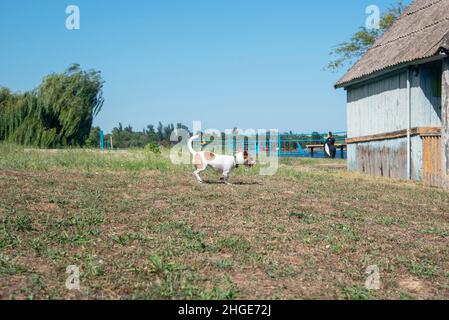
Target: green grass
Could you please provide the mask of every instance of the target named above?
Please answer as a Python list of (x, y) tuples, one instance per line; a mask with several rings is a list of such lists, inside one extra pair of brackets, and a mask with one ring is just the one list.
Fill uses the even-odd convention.
[(23, 266), (19, 265), (14, 262), (10, 257), (0, 253), (0, 275), (13, 275), (25, 273), (28, 270)]
[(427, 235), (435, 235), (440, 237), (445, 238), (449, 237), (449, 231), (440, 229), (441, 228), (435, 227), (431, 227), (429, 228), (420, 230), (421, 233)]
[(251, 246), (251, 244), (246, 240), (238, 236), (229, 236), (219, 240), (218, 243), (219, 248), (223, 251), (228, 251), (233, 253), (238, 254), (244, 253), (250, 250)]
[(166, 158), (160, 155), (148, 152), (143, 152), (139, 150), (132, 150), (121, 152), (112, 152), (108, 151), (100, 152), (88, 149), (70, 149), (47, 151), (48, 150), (29, 149), (19, 146), (0, 143), (0, 153), (2, 156), (0, 159), (0, 169), (4, 170), (9, 169), (49, 171), (56, 168), (73, 169), (81, 169), (89, 174), (93, 171), (98, 170), (125, 170), (130, 171), (155, 170), (166, 171), (180, 169), (181, 167), (172, 165)]
[(344, 287), (342, 290), (343, 296), (344, 294), (345, 299), (350, 300), (368, 300), (370, 297), (370, 293), (366, 288), (359, 286), (355, 285), (355, 286)]
[[(449, 250), (447, 243), (449, 224), (449, 196), (446, 192), (419, 184), (371, 177), (344, 171), (344, 161), (320, 159), (282, 159), (279, 170), (275, 176), (259, 176), (259, 166), (252, 169), (240, 168), (232, 173), (230, 186), (219, 184), (197, 184), (190, 166), (175, 166), (169, 161), (167, 149), (160, 154), (138, 150), (123, 152), (103, 152), (92, 150), (36, 150), (0, 143), (0, 299), (322, 299), (429, 299), (449, 296)], [(377, 264), (381, 270), (381, 290), (371, 292), (365, 288), (366, 267)], [(81, 274), (81, 292), (65, 290), (66, 268), (70, 265), (79, 266)], [(220, 175), (209, 169), (205, 174), (205, 181), (218, 181)]]
[(213, 260), (212, 259), (211, 264), (221, 269), (227, 270), (231, 270), (233, 268), (234, 264), (235, 263), (231, 260), (230, 260), (216, 259), (218, 260)]
[(425, 278), (435, 278), (439, 270), (439, 267), (434, 264), (433, 262), (426, 259), (427, 260), (417, 261), (407, 261), (407, 267), (411, 273), (420, 277)]
[(298, 218), (302, 223), (307, 224), (313, 224), (317, 222), (319, 220), (311, 214), (303, 213), (290, 213), (289, 216), (292, 217)]

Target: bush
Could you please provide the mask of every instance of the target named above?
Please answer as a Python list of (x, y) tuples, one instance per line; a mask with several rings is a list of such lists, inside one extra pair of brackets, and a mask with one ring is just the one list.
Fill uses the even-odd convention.
[(144, 149), (145, 151), (145, 153), (160, 155), (161, 153), (160, 147), (159, 144), (153, 142), (151, 143), (146, 145)]

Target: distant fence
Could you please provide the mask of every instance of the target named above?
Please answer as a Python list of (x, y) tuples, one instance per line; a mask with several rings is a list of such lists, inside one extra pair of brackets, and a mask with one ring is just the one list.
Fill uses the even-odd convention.
[[(227, 135), (223, 140), (223, 153), (227, 151), (235, 153), (239, 149), (243, 149), (254, 155), (258, 155), (262, 153), (269, 155), (274, 153), (283, 158), (324, 158), (325, 154), (324, 147), (327, 135), (320, 133), (304, 134), (284, 133), (277, 136), (275, 141), (268, 136), (264, 139), (258, 139), (258, 136), (248, 137), (243, 138), (238, 135)], [(337, 132), (333, 134), (336, 141), (337, 152), (337, 156), (343, 158), (347, 158), (346, 142), (347, 132)], [(214, 141), (195, 142), (198, 144), (195, 148), (204, 148)]]

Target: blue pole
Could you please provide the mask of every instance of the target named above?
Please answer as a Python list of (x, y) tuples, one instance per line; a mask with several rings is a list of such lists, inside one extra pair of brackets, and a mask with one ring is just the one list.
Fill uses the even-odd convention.
[(281, 151), (282, 147), (282, 139), (280, 134), (278, 134), (278, 157), (281, 157), (282, 149)]
[(103, 150), (104, 150), (104, 134), (102, 130), (100, 130), (100, 149)]

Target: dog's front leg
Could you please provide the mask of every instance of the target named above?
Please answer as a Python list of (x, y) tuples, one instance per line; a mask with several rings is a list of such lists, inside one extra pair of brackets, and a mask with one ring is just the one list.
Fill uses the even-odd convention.
[(200, 175), (200, 173), (204, 170), (196, 170), (194, 173), (194, 174), (196, 177), (199, 183), (203, 183), (203, 181)]
[(222, 180), (225, 184), (230, 185), (230, 183), (228, 181), (229, 177), (229, 173), (231, 172), (228, 171), (224, 171), (223, 174)]
[(220, 179), (221, 182), (225, 184), (230, 185), (230, 183), (228, 181), (228, 176), (224, 176), (224, 174)]
[(207, 165), (200, 155), (201, 154), (196, 154), (194, 157), (194, 163), (196, 170), (194, 173), (199, 183), (203, 183), (203, 179), (201, 178), (200, 173), (206, 170), (207, 166)]

